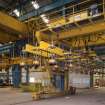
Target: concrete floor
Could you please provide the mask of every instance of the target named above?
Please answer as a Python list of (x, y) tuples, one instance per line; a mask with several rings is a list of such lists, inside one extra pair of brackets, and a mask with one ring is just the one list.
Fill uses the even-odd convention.
[(0, 105), (105, 105), (105, 88), (92, 89), (86, 90), (88, 89), (83, 90), (79, 90), (75, 96), (70, 96), (57, 98), (49, 99), (38, 101), (32, 101), (31, 96), (31, 94), (27, 93), (22, 93), (19, 91), (13, 89), (5, 88), (0, 88)]

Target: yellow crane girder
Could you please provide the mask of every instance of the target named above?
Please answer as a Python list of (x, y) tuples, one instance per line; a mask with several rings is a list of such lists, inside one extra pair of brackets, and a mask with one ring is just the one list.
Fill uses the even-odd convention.
[[(75, 38), (69, 41), (70, 40), (66, 41), (68, 40), (63, 40), (64, 43), (70, 46), (75, 47), (81, 47), (95, 45), (100, 45), (105, 44), (105, 34), (100, 35), (96, 35), (96, 36), (91, 34), (90, 37), (92, 36), (92, 38), (93, 39), (89, 40), (89, 37), (78, 37), (78, 39), (75, 39)], [(87, 43), (84, 42), (85, 40), (86, 42)]]
[[(105, 29), (105, 22), (100, 22), (98, 23), (82, 27), (79, 29), (79, 28), (67, 30), (62, 32), (59, 32), (59, 40), (65, 40), (63, 39), (67, 40), (65, 39), (81, 36), (79, 37), (83, 36), (83, 37), (88, 35), (89, 34), (97, 32), (104, 31)], [(46, 31), (44, 30), (42, 31), (37, 31), (36, 33), (36, 37), (39, 43), (41, 42), (39, 41), (46, 40), (48, 42), (49, 39), (51, 38), (50, 35), (43, 33), (43, 31)], [(104, 44), (105, 43), (104, 40), (102, 40), (105, 39), (104, 35), (101, 37), (104, 38), (99, 40), (95, 42), (88, 42), (88, 45), (93, 45)], [(57, 40), (57, 36), (53, 33), (52, 32), (53, 37), (52, 35), (52, 39)], [(77, 41), (81, 44), (79, 46), (82, 47), (80, 46), (84, 46), (84, 45), (83, 41), (79, 41), (81, 42)], [(74, 46), (75, 47), (79, 47), (77, 46), (79, 45), (74, 45), (74, 42), (73, 42), (69, 44)], [(59, 19), (58, 23), (56, 21), (55, 23), (58, 24), (59, 22), (60, 21)], [(62, 21), (62, 19), (60, 23), (64, 24)], [(54, 23), (53, 25), (54, 28)]]
[(103, 31), (105, 30), (105, 22), (102, 22), (98, 23), (91, 25), (81, 27), (81, 29), (74, 29), (63, 32), (58, 33), (60, 34), (59, 38), (60, 40), (69, 38), (77, 36), (85, 36), (89, 34), (98, 32)]
[(45, 57), (50, 57), (51, 54), (55, 54), (59, 56), (64, 56), (63, 50), (57, 47), (56, 47), (52, 49), (50, 47), (51, 45), (50, 44), (43, 41), (41, 41), (39, 46), (37, 47), (36, 47), (32, 45), (26, 44), (26, 46), (24, 50), (23, 51), (34, 54)]
[(23, 62), (26, 64), (32, 64), (33, 60), (32, 58), (26, 58), (18, 57), (14, 57), (16, 58), (11, 58), (7, 59), (9, 58), (5, 59), (2, 59), (2, 62), (0, 64), (0, 68), (6, 68), (12, 65), (17, 64), (21, 64)]
[[(1, 36), (0, 41), (4, 42), (3, 41), (7, 40), (6, 42), (11, 40), (13, 39), (14, 41), (17, 37), (9, 35), (12, 33), (13, 35), (16, 34), (22, 34), (23, 36), (27, 34), (28, 30), (27, 26), (26, 24), (19, 21), (1, 12), (0, 13), (0, 28), (7, 31), (4, 32), (0, 30), (0, 38)], [(92, 25), (83, 26), (82, 28), (82, 26), (79, 28), (71, 29), (65, 30), (67, 31), (62, 31), (58, 33), (59, 35), (59, 40), (62, 40), (70, 38), (77, 36), (86, 36), (88, 34), (97, 32), (102, 31), (104, 31), (105, 29), (105, 22), (102, 21), (102, 22), (92, 24)], [(89, 16), (88, 18), (87, 11), (83, 11), (83, 12), (75, 14), (72, 16), (68, 17), (68, 21), (66, 21), (63, 17), (59, 19), (53, 20), (49, 23), (49, 29), (53, 28), (67, 24), (75, 22), (82, 21), (82, 20), (90, 18)], [(39, 41), (48, 41), (50, 39), (50, 35), (43, 33), (43, 30), (39, 31), (37, 31), (35, 35), (39, 43), (41, 42)], [(52, 38), (55, 40), (57, 40), (57, 36), (55, 34), (57, 33), (52, 33)], [(98, 44), (104, 43), (104, 41), (100, 40), (102, 41), (96, 42), (95, 41), (96, 46)], [(81, 41), (81, 46), (83, 46), (82, 42)], [(93, 44), (95, 43), (90, 43), (90, 45)], [(46, 30), (45, 28), (44, 32)], [(9, 34), (6, 34), (7, 33)], [(4, 39), (6, 40), (3, 40)]]
[(14, 41), (20, 38), (20, 35), (22, 37), (26, 37), (28, 32), (28, 30), (27, 25), (10, 16), (5, 14), (5, 13), (0, 12), (0, 42), (3, 43), (8, 43), (6, 42)]
[[(45, 35), (45, 33), (43, 33), (47, 30), (51, 30), (50, 31), (54, 28), (61, 27), (68, 24), (75, 23), (86, 20), (90, 21), (93, 18), (97, 18), (95, 17), (99, 18), (105, 14), (101, 13), (100, 13), (94, 16), (90, 16), (88, 15), (88, 11), (85, 10), (79, 13), (76, 13), (67, 17), (67, 21), (66, 18), (62, 17), (52, 20), (50, 22), (47, 26), (49, 27), (36, 32), (36, 36), (38, 40), (39, 43), (42, 39), (42, 35), (44, 37), (46, 36), (48, 39), (49, 35), (50, 37), (51, 35), (47, 34)], [(105, 31), (105, 22), (103, 21), (101, 21), (96, 23), (92, 22), (93, 23), (85, 26), (79, 26), (81, 27), (76, 26), (79, 28), (69, 29), (56, 33), (56, 32), (54, 33), (53, 31), (52, 34), (52, 38), (53, 40), (57, 40), (57, 34), (59, 34), (59, 40), (65, 40), (67, 39), (68, 41), (68, 38), (81, 37), (81, 36), (83, 37), (88, 35), (91, 34), (103, 31)], [(89, 45), (96, 45), (105, 43), (104, 40), (99, 40), (95, 42), (89, 42)], [(80, 46), (84, 46), (84, 44), (81, 40), (80, 42)], [(72, 42), (69, 43), (74, 46), (74, 44), (74, 42), (70, 43)], [(78, 46), (79, 45), (75, 45), (77, 48)]]
[(27, 29), (27, 25), (19, 21), (12, 17), (1, 12), (0, 13), (0, 28), (6, 30), (8, 33), (8, 31), (12, 33), (18, 33), (16, 34), (22, 33), (26, 34), (28, 30)]
[[(55, 19), (50, 20), (50, 22), (47, 26), (49, 27), (47, 28), (55, 28), (63, 26), (69, 24), (74, 23), (80, 21), (85, 20), (91, 17), (89, 16), (88, 15), (88, 11), (85, 10), (79, 13), (76, 13), (72, 15), (69, 15), (69, 16), (65, 18), (66, 17), (59, 17)], [(68, 20), (68, 21), (67, 22), (67, 20)]]

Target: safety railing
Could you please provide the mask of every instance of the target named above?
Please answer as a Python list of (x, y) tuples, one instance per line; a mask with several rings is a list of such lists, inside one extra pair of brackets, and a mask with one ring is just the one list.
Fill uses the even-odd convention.
[[(85, 19), (91, 19), (95, 17), (102, 16), (103, 16), (103, 21), (105, 18), (105, 0), (100, 0), (98, 3), (94, 2), (92, 1), (94, 0), (85, 0), (87, 1), (80, 2), (80, 3), (69, 6), (65, 6), (62, 8), (56, 11), (48, 13), (45, 14), (46, 18), (50, 21), (47, 23), (45, 23), (42, 19), (41, 17), (35, 18), (35, 19), (33, 18), (27, 21), (29, 22), (33, 22), (37, 21), (38, 23), (38, 25), (36, 25), (38, 30), (50, 28), (55, 28), (60, 26), (64, 26), (64, 25), (72, 23), (78, 21), (81, 21)], [(72, 22), (71, 21), (70, 19), (72, 18)]]

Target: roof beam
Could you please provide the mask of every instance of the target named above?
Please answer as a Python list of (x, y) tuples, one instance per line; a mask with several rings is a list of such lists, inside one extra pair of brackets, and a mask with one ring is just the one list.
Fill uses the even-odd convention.
[(37, 10), (33, 10), (33, 11), (26, 14), (20, 17), (19, 19), (23, 21), (23, 20), (27, 20), (29, 18), (40, 15), (41, 14), (42, 14), (55, 9), (65, 5), (66, 4), (71, 3), (69, 2), (78, 1), (76, 0), (56, 0), (56, 1), (52, 3), (42, 7)]

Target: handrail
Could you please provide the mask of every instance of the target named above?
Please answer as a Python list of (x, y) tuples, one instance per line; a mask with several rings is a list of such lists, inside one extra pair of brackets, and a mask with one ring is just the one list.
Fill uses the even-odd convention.
[[(50, 20), (51, 21), (55, 21), (60, 19), (61, 18), (65, 18), (66, 19), (71, 16), (75, 16), (73, 15), (78, 14), (82, 12), (87, 11), (88, 12), (90, 8), (91, 7), (80, 9), (81, 10), (77, 10), (73, 9), (77, 6), (83, 4), (81, 3), (86, 3), (92, 0), (88, 0), (83, 2), (82, 2), (78, 4), (72, 6), (59, 10), (55, 12), (49, 13), (51, 14), (46, 14), (46, 18), (47, 16)], [(66, 15), (60, 15), (56, 16), (53, 18), (52, 19), (50, 18), (52, 14), (54, 17), (54, 14), (57, 14), (58, 11), (59, 14), (59, 11), (61, 12), (65, 10), (65, 11), (69, 9), (71, 9), (71, 12), (69, 13), (64, 14)], [(97, 4), (98, 9), (99, 7), (103, 10), (100, 12), (100, 11), (98, 12), (102, 15), (104, 15), (104, 11), (105, 11), (103, 7), (104, 7), (105, 3), (103, 2), (104, 3)], [(39, 29), (43, 28), (42, 29), (44, 28), (41, 26), (45, 26), (44, 21), (43, 23), (42, 21), (40, 24), (39, 22), (39, 25), (41, 28), (39, 28)], [(38, 19), (40, 20), (41, 19), (39, 16), (39, 18), (38, 17), (36, 21), (38, 21)], [(33, 21), (34, 21), (34, 20), (33, 19)], [(50, 23), (49, 22), (49, 24), (50, 24)], [(46, 28), (47, 27), (45, 27), (45, 28)]]

